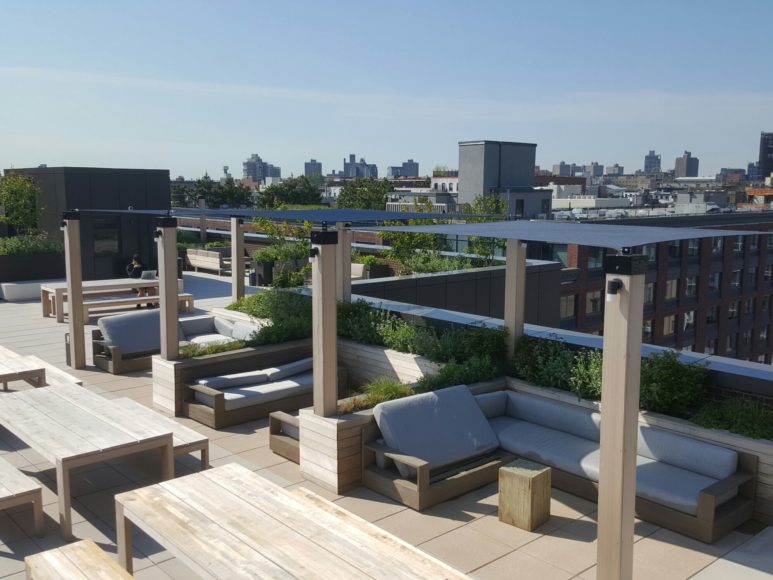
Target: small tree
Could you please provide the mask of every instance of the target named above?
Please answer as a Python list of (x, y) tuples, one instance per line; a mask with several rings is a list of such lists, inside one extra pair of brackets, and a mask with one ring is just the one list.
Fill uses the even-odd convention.
[(271, 185), (259, 193), (257, 199), (257, 204), (259, 208), (270, 209), (283, 205), (312, 205), (321, 203), (321, 195), (318, 186), (305, 176), (300, 176), (296, 178), (289, 178), (284, 180), (280, 183)]
[(41, 190), (32, 179), (23, 175), (8, 173), (0, 178), (0, 205), (4, 210), (0, 213), (0, 222), (8, 224), (12, 229), (12, 233), (21, 234), (31, 234), (37, 229), (38, 216), (42, 208), (38, 207), (37, 200)]
[(380, 181), (373, 178), (368, 178), (364, 179), (356, 179), (346, 182), (342, 188), (337, 200), (337, 207), (342, 208), (376, 210), (384, 210), (386, 205), (388, 193), (394, 190), (392, 184), (386, 179)]
[[(504, 219), (505, 213), (505, 204), (503, 199), (495, 195), (478, 195), (473, 200), (469, 207), (470, 213), (489, 216), (482, 218), (472, 218), (468, 219), (468, 223), (475, 223), (499, 220)], [(503, 239), (483, 237), (470, 237), (468, 241), (468, 252), (478, 255), (486, 259), (489, 265), (493, 264), (495, 255), (497, 249), (504, 250), (507, 242)]]
[[(385, 243), (391, 246), (389, 257), (399, 262), (401, 273), (410, 273), (411, 267), (407, 264), (417, 253), (427, 254), (446, 249), (446, 239), (443, 235), (415, 232), (382, 232), (381, 236)], [(415, 200), (413, 211), (430, 213), (432, 209), (432, 203), (428, 198), (421, 196)], [(424, 225), (436, 223), (430, 219), (409, 219), (407, 225)], [(403, 225), (399, 222), (395, 222), (390, 225)]]

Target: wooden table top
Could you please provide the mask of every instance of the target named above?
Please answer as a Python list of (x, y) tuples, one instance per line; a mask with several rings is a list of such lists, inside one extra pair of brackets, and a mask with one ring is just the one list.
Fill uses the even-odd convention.
[[(126, 277), (126, 278), (82, 281), (82, 288), (85, 290), (109, 290), (125, 288), (152, 287), (159, 287), (159, 279), (139, 279)], [(52, 283), (46, 283), (41, 285), (41, 290), (48, 291), (62, 290), (67, 288), (67, 282), (56, 282)]]
[(122, 507), (124, 516), (205, 578), (334, 578), (338, 580), (370, 578), (468, 578), (461, 573), (387, 532), (305, 489), (286, 490), (235, 462), (208, 470), (116, 495), (116, 503)]
[(0, 423), (52, 463), (62, 460), (99, 454), (105, 451), (131, 446), (141, 442), (172, 437), (170, 429), (156, 422), (146, 414), (134, 413), (78, 385), (63, 384), (3, 394), (0, 404)]

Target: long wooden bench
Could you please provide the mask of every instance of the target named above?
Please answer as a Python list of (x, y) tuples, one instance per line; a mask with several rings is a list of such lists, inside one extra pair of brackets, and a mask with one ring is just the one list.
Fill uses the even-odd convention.
[(174, 452), (175, 456), (187, 454), (196, 451), (200, 452), (201, 470), (209, 468), (209, 439), (204, 435), (154, 411), (138, 402), (128, 398), (114, 399), (114, 403), (139, 415), (144, 415), (158, 424), (167, 428), (172, 431)]
[(45, 381), (46, 385), (53, 385), (67, 383), (81, 385), (82, 387), (83, 381), (79, 378), (66, 372), (34, 355), (26, 355), (23, 358), (41, 366), (45, 368), (46, 377)]
[(91, 539), (85, 539), (56, 548), (25, 557), (26, 578), (31, 579), (47, 580), (58, 579), (76, 580), (113, 579), (130, 579), (134, 577), (121, 567), (110, 555), (100, 548)]
[[(82, 380), (66, 372), (34, 355), (22, 355), (12, 350), (0, 345), (0, 359), (4, 366), (8, 366), (12, 368), (17, 372), (17, 376), (11, 380), (23, 380), (36, 387), (55, 384), (70, 383), (82, 385)], [(25, 369), (29, 371), (30, 375), (28, 377), (22, 376)], [(7, 386), (3, 380), (3, 387), (5, 391)]]
[(43, 537), (43, 517), (42, 488), (38, 483), (20, 471), (0, 456), (0, 510), (6, 509), (32, 502), (35, 533), (38, 537)]
[[(91, 310), (107, 308), (114, 308), (124, 306), (152, 304), (158, 304), (160, 299), (156, 294), (152, 296), (134, 296), (115, 298), (111, 298), (100, 300), (84, 300), (83, 304), (84, 318), (88, 320)], [(180, 293), (178, 296), (178, 304), (180, 311), (186, 311), (190, 312), (194, 310), (194, 298), (192, 294), (188, 293)]]

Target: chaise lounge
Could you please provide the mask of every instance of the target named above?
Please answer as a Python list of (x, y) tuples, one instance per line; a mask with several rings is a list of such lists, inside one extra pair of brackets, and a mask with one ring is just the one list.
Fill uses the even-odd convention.
[[(552, 467), (552, 486), (595, 501), (598, 494), (600, 414), (596, 411), (545, 398), (512, 391), (503, 391), (473, 396), (464, 385), (379, 404), (374, 410), (376, 425), (367, 428), (363, 438), (363, 485), (419, 510), (497, 480), (497, 470), (492, 462), (505, 463), (508, 456), (524, 457)], [(636, 513), (640, 518), (709, 543), (714, 542), (752, 516), (757, 457), (653, 427), (640, 426), (638, 437)], [(428, 431), (439, 435), (428, 438)]]

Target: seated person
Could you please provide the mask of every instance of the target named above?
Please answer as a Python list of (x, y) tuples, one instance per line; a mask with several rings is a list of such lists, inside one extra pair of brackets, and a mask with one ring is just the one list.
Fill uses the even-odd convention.
[[(145, 268), (141, 261), (141, 256), (138, 254), (134, 254), (131, 259), (131, 261), (126, 267), (126, 272), (128, 277), (136, 279), (142, 278), (142, 275)], [(135, 288), (134, 290), (137, 294), (137, 296), (151, 296), (153, 292), (153, 288)], [(154, 308), (155, 304), (151, 302), (147, 303), (147, 308)], [(141, 305), (137, 304), (136, 308), (140, 309)]]

